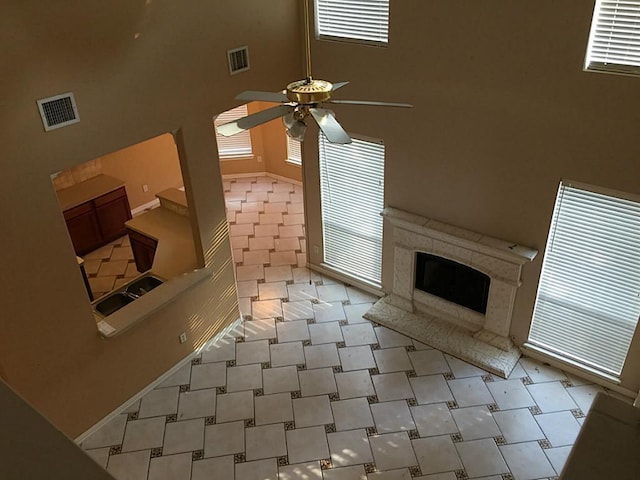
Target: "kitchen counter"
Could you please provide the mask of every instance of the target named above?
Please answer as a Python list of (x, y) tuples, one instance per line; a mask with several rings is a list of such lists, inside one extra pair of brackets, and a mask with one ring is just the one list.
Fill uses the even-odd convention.
[(126, 227), (141, 234), (155, 239), (158, 243), (151, 271), (164, 278), (168, 279), (197, 268), (198, 266), (193, 239), (193, 235), (189, 218), (173, 212), (165, 208), (159, 207), (133, 218), (125, 223)]
[(79, 183), (67, 188), (57, 191), (57, 196), (62, 210), (64, 211), (94, 199), (100, 196), (113, 191), (125, 185), (123, 181), (107, 175), (102, 174)]

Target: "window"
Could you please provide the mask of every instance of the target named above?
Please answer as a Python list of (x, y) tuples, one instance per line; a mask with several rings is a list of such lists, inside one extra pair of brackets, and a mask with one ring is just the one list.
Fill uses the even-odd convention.
[(621, 372), (640, 315), (640, 199), (629, 199), (629, 195), (598, 189), (594, 187), (561, 183), (557, 197), (548, 239), (529, 338), (529, 343), (579, 364), (609, 375), (618, 376)]
[[(253, 155), (250, 132), (247, 130), (229, 137), (221, 135), (216, 131), (216, 138), (218, 146), (219, 157), (228, 159), (248, 157)], [(235, 108), (222, 113), (215, 118), (214, 122), (214, 126), (222, 125), (246, 116), (248, 113), (246, 104)]]
[(383, 45), (388, 44), (389, 4), (389, 0), (316, 0), (316, 30), (318, 38), (331, 39), (343, 39)]
[(640, 75), (640, 0), (597, 0), (594, 11), (589, 41), (585, 63), (585, 69), (590, 70), (626, 74)]
[(356, 277), (367, 282), (379, 285), (381, 280), (382, 230), (382, 218), (380, 214), (384, 206), (384, 159), (385, 151), (383, 143), (353, 139), (353, 143), (346, 145), (331, 144), (320, 133), (319, 144), (322, 227), (323, 232), (324, 260), (327, 265), (350, 276)]
[(302, 165), (302, 161), (301, 142), (291, 138), (290, 136), (286, 135), (287, 143), (287, 162), (297, 165)]

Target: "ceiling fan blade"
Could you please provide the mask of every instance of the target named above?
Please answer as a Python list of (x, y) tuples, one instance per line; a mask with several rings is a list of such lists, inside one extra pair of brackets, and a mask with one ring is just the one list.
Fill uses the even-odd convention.
[(234, 121), (221, 125), (216, 128), (219, 133), (224, 136), (231, 136), (282, 116), (292, 111), (295, 107), (288, 105), (279, 105), (244, 117)]
[(357, 105), (376, 106), (381, 106), (398, 107), (409, 108), (413, 107), (413, 105), (405, 103), (380, 102), (376, 101), (356, 100), (342, 100), (332, 99), (327, 101), (328, 103), (343, 104)]
[(335, 91), (345, 86), (350, 83), (349, 81), (345, 81), (343, 82), (333, 83), (332, 91)]
[(319, 108), (310, 108), (309, 110), (313, 117), (328, 140), (332, 143), (343, 144), (347, 144), (353, 142), (349, 136), (338, 122), (333, 114), (330, 110)]
[(281, 92), (248, 91), (244, 91), (235, 97), (236, 99), (246, 101), (260, 101), (275, 102), (277, 103), (282, 102), (286, 103), (290, 101), (285, 94)]

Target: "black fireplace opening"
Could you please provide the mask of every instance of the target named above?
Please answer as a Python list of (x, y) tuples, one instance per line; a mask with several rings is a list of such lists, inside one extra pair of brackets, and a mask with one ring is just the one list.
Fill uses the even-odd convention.
[(490, 277), (483, 273), (470, 267), (445, 258), (417, 251), (416, 260), (416, 267), (415, 288), (442, 298), (483, 314), (486, 312), (490, 282)]

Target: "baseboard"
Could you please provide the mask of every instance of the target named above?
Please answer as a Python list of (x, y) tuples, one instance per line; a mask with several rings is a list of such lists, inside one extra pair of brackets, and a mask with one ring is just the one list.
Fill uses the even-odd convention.
[(381, 287), (362, 281), (329, 267), (325, 264), (314, 264), (307, 262), (307, 268), (340, 281), (346, 284), (357, 288), (378, 297), (384, 296), (385, 294)]
[(132, 216), (134, 217), (150, 209), (158, 207), (160, 204), (159, 199), (155, 199), (131, 210)]
[(232, 323), (217, 334), (207, 342), (203, 346), (192, 352), (155, 380), (111, 412), (83, 433), (76, 437), (75, 441), (78, 445), (122, 412), (122, 410), (126, 408), (133, 403), (139, 400), (180, 369), (203, 351), (207, 347), (232, 331), (240, 325), (242, 319), (238, 319)]
[(284, 181), (296, 185), (301, 186), (304, 184), (300, 181), (296, 180), (275, 174), (267, 172), (258, 172), (256, 173), (250, 173), (230, 174), (226, 174), (222, 175), (222, 180), (231, 180), (239, 178), (265, 177), (269, 177), (278, 180)]

